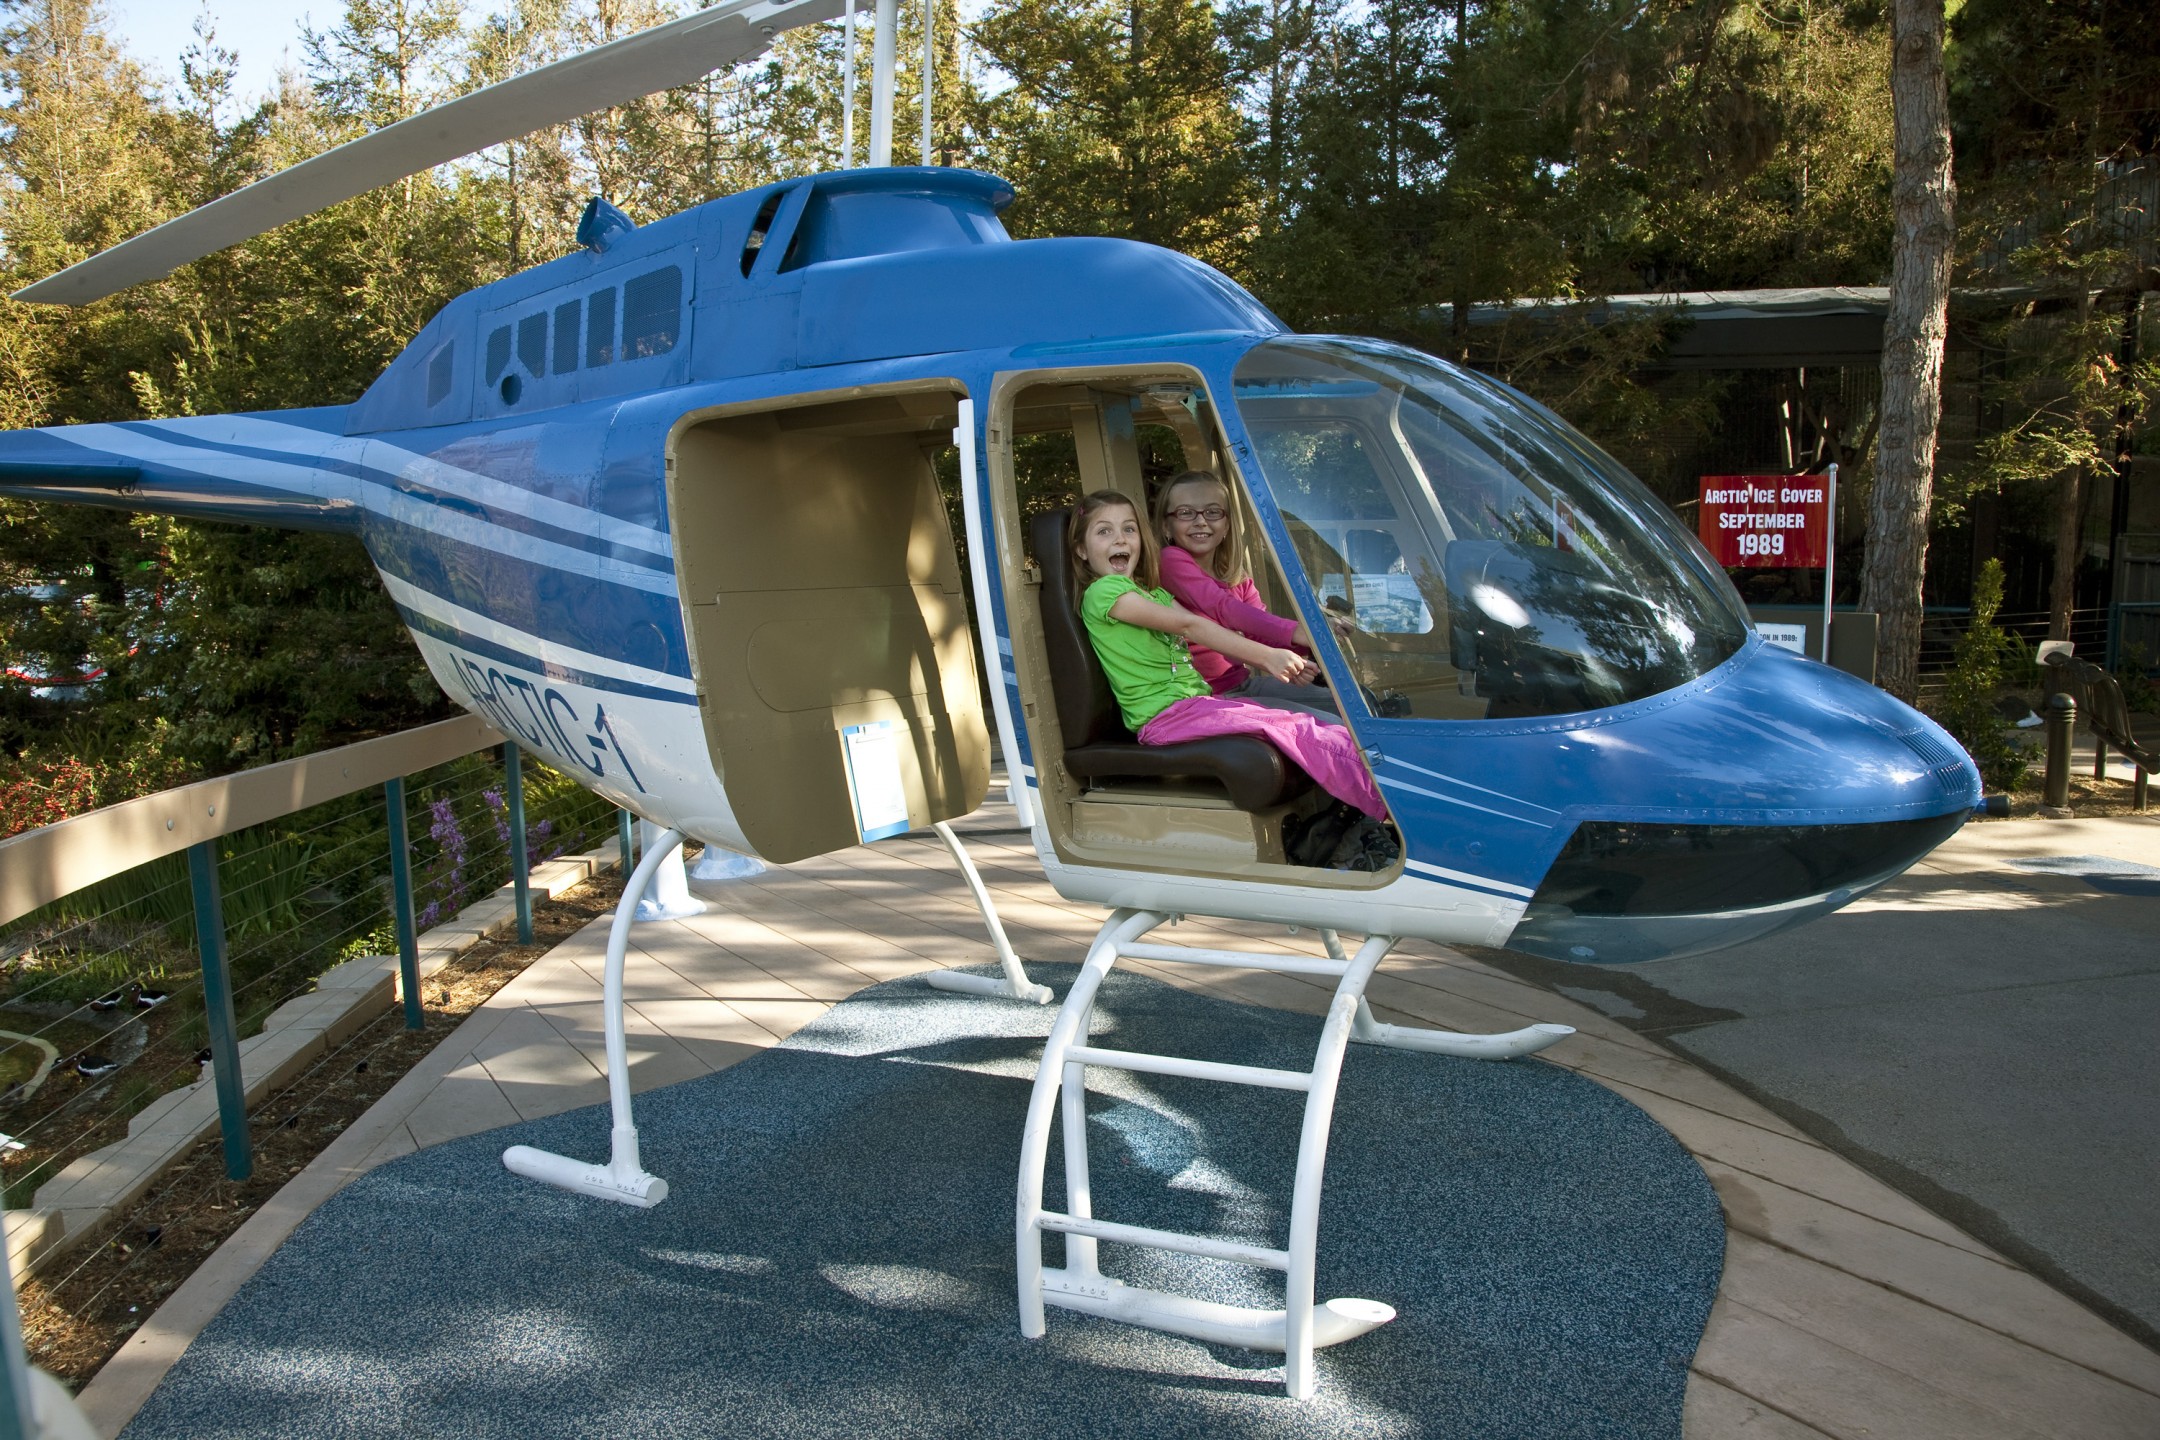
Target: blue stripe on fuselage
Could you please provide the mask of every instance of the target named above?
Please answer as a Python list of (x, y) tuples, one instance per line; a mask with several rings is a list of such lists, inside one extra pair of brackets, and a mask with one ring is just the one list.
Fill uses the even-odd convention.
[(473, 634), (448, 622), (431, 617), (403, 604), (395, 606), (410, 628), (474, 654), (516, 666), (554, 680), (638, 698), (693, 705), (697, 704), (696, 696), (584, 671), (536, 656)]
[(679, 602), (674, 594), (662, 594), (602, 577), (577, 574), (541, 562), (466, 543), (369, 512), (368, 545), (378, 567), (424, 591), (538, 638), (687, 679), (690, 673)]
[(580, 550), (620, 563), (672, 574), (673, 559), (495, 507), (427, 485), (416, 483), (395, 473), (347, 459), (235, 444), (160, 428), (141, 427), (162, 442), (186, 448), (279, 464), (305, 464), (312, 468), (384, 487), (396, 494), (511, 531)]

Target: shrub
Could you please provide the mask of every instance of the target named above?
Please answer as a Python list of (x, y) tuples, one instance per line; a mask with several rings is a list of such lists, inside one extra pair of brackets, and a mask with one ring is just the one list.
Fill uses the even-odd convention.
[(93, 810), (184, 783), (190, 777), (184, 762), (145, 745), (112, 759), (32, 754), (0, 764), (0, 839)]
[(2014, 788), (2024, 776), (2028, 763), (2024, 752), (2010, 740), (1995, 702), (2002, 683), (2003, 664), (2010, 650), (2008, 637), (1994, 622), (2002, 601), (2003, 569), (1998, 559), (1988, 559), (1975, 580), (1970, 625), (1958, 641), (1943, 692), (1933, 707), (1934, 716), (1971, 755), (1988, 790), (2000, 793)]

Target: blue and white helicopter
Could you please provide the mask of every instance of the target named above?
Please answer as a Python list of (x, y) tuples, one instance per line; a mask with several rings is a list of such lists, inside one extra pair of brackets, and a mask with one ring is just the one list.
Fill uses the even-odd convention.
[[(1557, 416), (1503, 384), (1390, 343), (1292, 333), (1238, 284), (1191, 258), (1127, 240), (1008, 238), (1005, 182), (966, 170), (891, 167), (894, 0), (879, 0), (869, 166), (780, 182), (640, 227), (596, 200), (572, 254), (454, 299), (352, 405), (0, 433), (0, 494), (357, 534), (443, 690), (537, 755), (666, 830), (633, 875), (608, 951), (608, 1047), (616, 1131), (606, 1165), (513, 1149), (512, 1168), (585, 1192), (647, 1206), (667, 1192), (639, 1163), (626, 1077), (620, 986), (631, 906), (686, 837), (782, 863), (935, 824), (953, 845), (1006, 962), (1002, 976), (947, 974), (935, 983), (1040, 1002), (948, 822), (985, 799), (995, 727), (1018, 811), (1059, 893), (1113, 908), (1050, 1034), (1023, 1139), (1016, 1233), (1022, 1329), (1041, 1334), (1046, 1303), (1285, 1354), (1290, 1393), (1312, 1392), (1314, 1352), (1389, 1319), (1379, 1301), (1312, 1302), (1320, 1172), (1337, 1073), (1348, 1040), (1499, 1059), (1551, 1045), (1565, 1026), (1471, 1037), (1379, 1024), (1362, 992), (1397, 939), (1507, 946), (1567, 961), (1626, 963), (1716, 949), (1824, 915), (1892, 878), (1960, 827), (1980, 797), (1976, 769), (1942, 729), (1874, 687), (1761, 641), (1728, 579), (1661, 502)], [(1322, 800), (1278, 752), (1252, 737), (1148, 749), (1124, 732), (1075, 618), (1060, 514), (1022, 514), (1015, 454), (1060, 456), (1079, 491), (1118, 488), (1146, 511), (1142, 445), (1227, 479), (1257, 579), (1279, 613), (1300, 615), (1402, 835), (1403, 858), (1376, 874), (1292, 864), (1283, 831)], [(780, 30), (840, 17), (842, 0), (734, 0), (437, 107), (244, 189), (21, 291), (20, 300), (81, 304), (393, 179), (758, 54)], [(1091, 1214), (1082, 1074), (1090, 1066), (1300, 1089), (1308, 1096), (1288, 1245), (1281, 1250), (1119, 1224)], [(1297, 971), (1338, 981), (1311, 1074), (1112, 1051), (1087, 1043), (1095, 988), (1123, 957)], [(1226, 1306), (1129, 1286), (1098, 1268), (1101, 1240), (1205, 1254), (1286, 1275), (1280, 1305)], [(1306, 958), (1148, 943), (1147, 933), (1186, 913), (1312, 928), (1328, 953)], [(1042, 1174), (1062, 1095), (1066, 1206), (1045, 1208)], [(958, 447), (965, 567), (934, 466)], [(1042, 1265), (1043, 1234), (1065, 1234), (1066, 1264)]]

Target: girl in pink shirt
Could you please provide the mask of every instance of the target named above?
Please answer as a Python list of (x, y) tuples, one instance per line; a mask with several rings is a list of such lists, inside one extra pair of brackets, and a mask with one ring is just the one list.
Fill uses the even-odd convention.
[[(1238, 513), (1223, 482), (1210, 472), (1194, 470), (1177, 476), (1163, 488), (1157, 503), (1157, 529), (1162, 541), (1161, 583), (1183, 607), (1245, 637), (1272, 647), (1311, 650), (1311, 635), (1303, 623), (1268, 612), (1246, 567)], [(1331, 692), (1317, 683), (1318, 669), (1309, 664), (1300, 679), (1286, 681), (1252, 672), (1234, 659), (1199, 645), (1191, 645), (1193, 665), (1215, 695), (1308, 712), (1325, 721), (1341, 724), (1339, 707)]]

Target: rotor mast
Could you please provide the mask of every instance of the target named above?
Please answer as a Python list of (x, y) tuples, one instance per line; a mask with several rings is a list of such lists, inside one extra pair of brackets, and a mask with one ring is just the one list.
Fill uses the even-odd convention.
[(874, 168), (891, 166), (894, 115), (898, 0), (877, 0), (873, 53), (872, 104), (868, 165)]
[[(876, 0), (870, 137), (866, 164), (875, 168), (893, 164), (896, 92), (898, 0)], [(921, 118), (919, 163), (926, 167), (933, 163), (932, 127), (935, 50), (935, 0), (923, 0), (923, 28)], [(843, 70), (843, 168), (853, 168), (853, 4), (849, 3)]]

